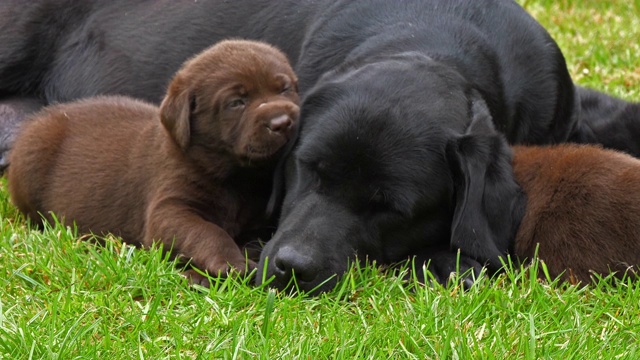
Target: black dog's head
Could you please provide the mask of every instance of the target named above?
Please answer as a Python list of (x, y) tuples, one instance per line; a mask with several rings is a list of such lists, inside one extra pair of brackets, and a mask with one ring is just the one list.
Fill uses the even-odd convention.
[[(333, 288), (338, 275), (346, 271), (350, 261), (367, 258), (384, 264), (406, 259), (422, 249), (443, 244), (469, 249), (469, 256), (493, 264), (509, 247), (507, 223), (511, 221), (509, 203), (517, 188), (511, 176), (510, 154), (503, 138), (495, 133), (486, 105), (457, 73), (422, 55), (408, 53), (385, 58), (353, 68), (345, 68), (327, 75), (308, 94), (303, 103), (301, 128), (297, 144), (287, 161), (285, 172), (286, 191), (278, 231), (263, 250), (257, 281), (275, 276), (273, 287), (286, 288), (294, 273), (298, 287), (305, 291), (319, 292)], [(471, 149), (476, 147), (483, 148), (478, 158)], [(479, 135), (464, 132), (470, 128), (479, 129)], [(470, 125), (475, 116), (475, 124), (488, 123), (484, 126)]]

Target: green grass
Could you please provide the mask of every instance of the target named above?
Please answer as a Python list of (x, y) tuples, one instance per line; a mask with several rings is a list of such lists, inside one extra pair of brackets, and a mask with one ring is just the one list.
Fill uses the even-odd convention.
[(556, 40), (563, 51), (573, 79), (581, 85), (603, 91), (631, 101), (640, 101), (640, 0), (615, 0), (611, 1), (593, 0), (520, 0), (519, 2), (547, 29)]
[[(4, 182), (0, 191), (0, 359), (63, 359), (262, 358), (483, 359), (640, 359), (640, 284), (605, 281), (583, 288), (536, 280), (536, 267), (507, 272), (492, 279), (481, 278), (478, 284), (465, 293), (455, 286), (443, 287), (404, 286), (401, 280), (372, 267), (351, 270), (334, 291), (316, 298), (289, 296), (231, 279), (217, 281), (211, 289), (192, 289), (158, 250), (138, 251), (111, 237), (104, 246), (96, 246), (58, 224), (41, 232), (27, 228), (25, 221), (8, 202)], [(640, 100), (640, 8), (637, 1), (557, 1), (531, 0), (522, 2), (547, 27), (563, 48), (572, 73), (580, 84), (608, 92), (629, 100)]]

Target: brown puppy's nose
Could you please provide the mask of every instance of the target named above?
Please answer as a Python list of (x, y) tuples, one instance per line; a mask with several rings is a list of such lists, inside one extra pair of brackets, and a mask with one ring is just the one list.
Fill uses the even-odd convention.
[(291, 119), (288, 115), (280, 115), (270, 120), (268, 124), (268, 128), (272, 131), (287, 134), (291, 128), (293, 123)]

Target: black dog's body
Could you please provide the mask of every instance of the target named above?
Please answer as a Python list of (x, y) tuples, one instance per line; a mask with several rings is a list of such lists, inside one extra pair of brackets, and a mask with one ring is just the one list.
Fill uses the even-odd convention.
[(299, 75), (299, 86), (303, 98), (300, 138), (286, 165), (286, 192), (279, 229), (264, 251), (261, 265), (269, 258), (266, 275), (276, 275), (275, 286), (285, 287), (292, 272), (298, 273), (301, 289), (310, 290), (332, 274), (340, 274), (355, 255), (392, 263), (417, 254), (422, 259), (432, 258), (437, 275), (446, 276), (455, 262), (455, 250), (461, 248), (463, 269), (485, 263), (497, 268), (499, 257), (507, 252), (522, 211), (522, 198), (509, 173), (509, 155), (503, 139), (488, 129), (488, 140), (473, 142), (479, 153), (469, 151), (457, 139), (466, 132), (477, 112), (489, 111), (496, 126), (511, 142), (539, 144), (582, 138), (573, 83), (568, 74), (562, 54), (544, 29), (514, 2), (506, 0), (409, 0), (400, 2), (384, 0), (292, 0), (212, 1), (145, 1), (109, 0), (95, 1), (13, 0), (0, 3), (0, 90), (1, 95), (40, 96), (45, 102), (64, 101), (90, 95), (118, 93), (158, 102), (170, 75), (192, 54), (227, 36), (269, 41), (287, 53)]
[(345, 67), (357, 67), (364, 63), (375, 62), (376, 57), (414, 51), (442, 62), (458, 72), (486, 98), (499, 129), (513, 142), (529, 142), (540, 143), (564, 141), (575, 126), (573, 88), (564, 60), (555, 43), (536, 21), (515, 3), (510, 1), (411, 1), (400, 3), (379, 0), (359, 2), (340, 1), (329, 11), (325, 11), (308, 33), (297, 67), (302, 84), (315, 84), (319, 75)]
[[(27, 2), (11, 0), (0, 3), (0, 35), (0, 94), (40, 96), (46, 103), (68, 101), (97, 94), (122, 94), (158, 103), (162, 97), (169, 78), (189, 56), (226, 37), (239, 37), (261, 40), (274, 44), (288, 55), (300, 74), (302, 93), (312, 87), (320, 76), (351, 61), (357, 63), (373, 56), (409, 51), (427, 51), (433, 57), (445, 56), (459, 63), (454, 65), (490, 99), (489, 105), (500, 128), (513, 141), (540, 142), (563, 141), (573, 126), (571, 116), (573, 97), (572, 85), (557, 47), (540, 26), (516, 4), (509, 1), (408, 1), (400, 4), (386, 1), (276, 1), (255, 0), (224, 4), (210, 0), (193, 2), (41, 0)], [(547, 103), (544, 110), (530, 109), (528, 104)], [(520, 33), (516, 36), (504, 36), (515, 28)], [(456, 32), (442, 31), (453, 28)]]
[(164, 95), (168, 81), (185, 60), (220, 40), (229, 37), (260, 38), (277, 45), (291, 58), (295, 59), (302, 40), (304, 24), (307, 20), (304, 12), (313, 12), (314, 8), (299, 1), (277, 1), (259, 0), (230, 3), (226, 5), (214, 0), (188, 1), (122, 0), (39, 0), (33, 1), (8, 0), (0, 2), (0, 94), (35, 95), (44, 99), (46, 103), (68, 101), (99, 94), (120, 94), (158, 103)]

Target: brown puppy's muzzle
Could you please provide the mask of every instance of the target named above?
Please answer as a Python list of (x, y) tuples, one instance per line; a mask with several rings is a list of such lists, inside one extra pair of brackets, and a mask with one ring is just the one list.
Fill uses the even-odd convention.
[(277, 154), (280, 149), (289, 141), (297, 124), (299, 115), (299, 106), (293, 102), (288, 100), (274, 100), (276, 101), (265, 102), (254, 108), (250, 122), (252, 129), (249, 133), (248, 139), (244, 144), (242, 152), (251, 160), (266, 160)]
[(288, 114), (284, 114), (274, 118), (269, 121), (267, 125), (268, 129), (277, 134), (279, 134), (288, 138), (291, 130), (293, 126), (293, 120)]
[(298, 120), (299, 112), (299, 106), (291, 101), (281, 100), (275, 100), (277, 101), (266, 102), (259, 105), (256, 109), (256, 116), (259, 123), (264, 125), (268, 130), (267, 134), (274, 136), (282, 136), (287, 142)]

